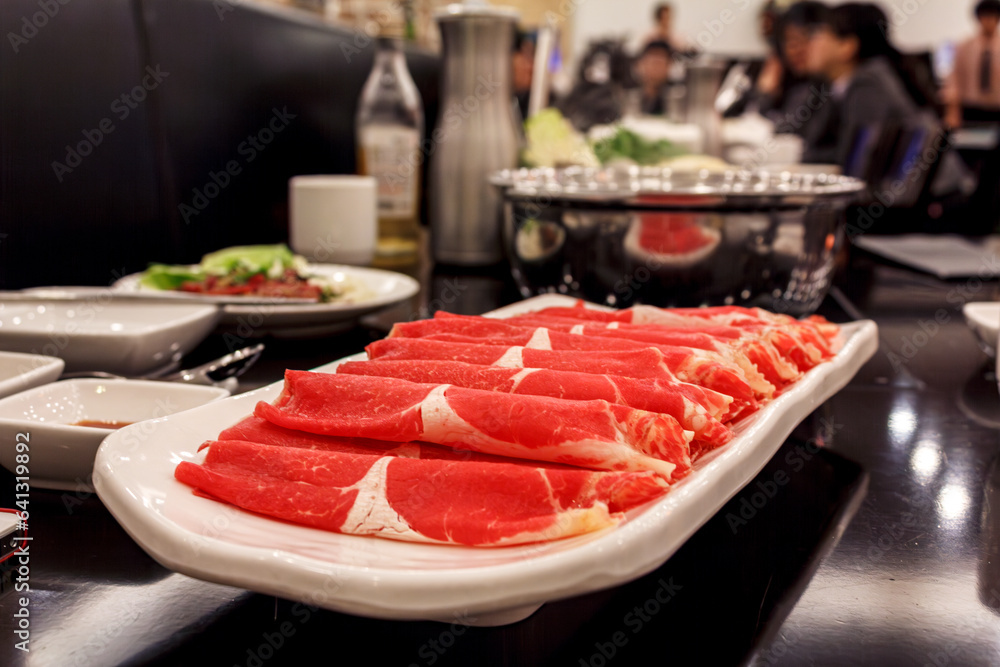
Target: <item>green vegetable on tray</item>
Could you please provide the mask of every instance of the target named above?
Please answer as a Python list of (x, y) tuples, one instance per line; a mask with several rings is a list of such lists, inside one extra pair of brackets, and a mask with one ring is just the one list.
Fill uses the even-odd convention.
[(619, 127), (613, 135), (595, 142), (593, 148), (596, 155), (603, 165), (617, 159), (630, 159), (639, 165), (656, 165), (664, 161), (686, 154), (687, 151), (665, 139), (657, 140), (649, 140), (634, 132), (623, 127)]
[(591, 147), (587, 141), (557, 109), (549, 108), (540, 111), (526, 120), (524, 126), (527, 145), (520, 156), (524, 165), (534, 167), (559, 167), (568, 165), (597, 166), (598, 162)]
[(639, 165), (658, 165), (688, 153), (685, 149), (665, 139), (655, 140), (648, 139), (624, 127), (618, 127), (612, 136), (592, 142), (581, 133), (555, 108), (546, 108), (527, 119), (524, 124), (526, 144), (521, 156), (522, 165), (530, 167), (559, 167), (572, 165), (594, 167), (618, 160), (626, 160)]

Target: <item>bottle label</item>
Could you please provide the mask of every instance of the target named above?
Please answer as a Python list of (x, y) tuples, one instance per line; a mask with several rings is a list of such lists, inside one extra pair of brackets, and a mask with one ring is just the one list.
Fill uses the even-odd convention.
[(379, 218), (402, 218), (414, 216), (416, 212), (419, 171), (419, 158), (418, 154), (420, 138), (418, 131), (414, 128), (398, 126), (370, 126), (361, 128), (361, 146), (363, 153), (364, 171), (377, 179)]

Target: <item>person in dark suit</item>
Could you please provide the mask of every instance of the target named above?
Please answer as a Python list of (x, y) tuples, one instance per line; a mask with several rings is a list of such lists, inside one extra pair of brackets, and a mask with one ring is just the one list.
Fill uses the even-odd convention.
[(637, 57), (635, 65), (635, 77), (639, 84), (641, 113), (647, 115), (665, 115), (667, 111), (666, 97), (668, 88), (670, 84), (670, 74), (672, 62), (672, 53), (670, 45), (664, 41), (652, 41), (646, 45), (641, 54)]
[(809, 46), (811, 33), (820, 25), (829, 9), (825, 4), (811, 0), (792, 3), (776, 21), (775, 28), (776, 51), (766, 60), (757, 79), (752, 99), (756, 102), (760, 113), (775, 123), (775, 133), (797, 134), (815, 152), (832, 151), (836, 141), (835, 133), (830, 131), (830, 117), (832, 106), (826, 81), (809, 70)]
[(813, 0), (805, 0), (791, 5), (778, 19), (775, 27), (777, 48), (765, 61), (755, 84), (755, 97), (761, 114), (775, 120), (778, 132), (794, 132), (795, 128), (785, 128), (785, 117), (789, 112), (793, 113), (800, 104), (804, 103), (810, 94), (809, 88), (823, 82), (816, 77), (810, 75), (808, 69), (809, 38), (813, 29), (822, 22), (822, 18), (828, 10), (824, 4)]
[[(830, 120), (837, 136), (835, 145), (827, 147), (825, 156), (813, 151), (811, 157), (814, 162), (833, 162), (845, 167), (851, 158), (859, 132), (891, 123), (905, 125), (919, 122), (924, 113), (896, 66), (899, 54), (891, 45), (883, 29), (888, 23), (886, 16), (877, 6), (865, 3), (848, 3), (832, 8), (811, 36), (809, 48), (809, 69), (827, 79), (834, 105)], [(808, 145), (805, 153), (811, 154)]]
[(906, 60), (889, 42), (885, 29), (889, 25), (886, 16), (875, 4), (848, 3), (833, 7), (810, 40), (810, 68), (828, 79), (833, 105), (831, 124), (837, 139), (829, 154), (813, 161), (836, 163), (846, 174), (866, 179), (871, 194), (885, 207), (897, 206), (903, 209), (949, 198), (965, 198), (976, 183), (949, 145), (934, 99), (935, 95), (906, 64)]

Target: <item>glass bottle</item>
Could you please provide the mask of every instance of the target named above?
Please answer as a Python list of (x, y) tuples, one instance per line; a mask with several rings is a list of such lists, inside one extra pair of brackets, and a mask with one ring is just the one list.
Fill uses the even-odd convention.
[(402, 265), (416, 261), (418, 252), (419, 224), (420, 168), (423, 160), (419, 150), (423, 132), (423, 110), (420, 95), (408, 70), (400, 42), (395, 39), (383, 37), (378, 39), (373, 68), (363, 88), (356, 117), (356, 133), (358, 145), (358, 170), (360, 174), (374, 176), (377, 180), (378, 214), (378, 235), (375, 265)]

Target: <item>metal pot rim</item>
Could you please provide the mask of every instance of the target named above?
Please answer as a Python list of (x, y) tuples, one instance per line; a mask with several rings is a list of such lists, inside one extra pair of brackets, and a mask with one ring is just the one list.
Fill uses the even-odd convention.
[(656, 206), (657, 199), (668, 199), (672, 196), (684, 197), (684, 206), (713, 206), (723, 202), (748, 206), (765, 203), (771, 205), (777, 200), (852, 199), (866, 189), (863, 180), (832, 173), (806, 173), (789, 171), (745, 170), (712, 171), (706, 170), (676, 170), (665, 167), (610, 166), (606, 167), (578, 167), (502, 170), (491, 175), (490, 182), (501, 189), (506, 199), (532, 199), (544, 197), (556, 200), (625, 205), (644, 204)]

